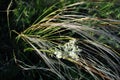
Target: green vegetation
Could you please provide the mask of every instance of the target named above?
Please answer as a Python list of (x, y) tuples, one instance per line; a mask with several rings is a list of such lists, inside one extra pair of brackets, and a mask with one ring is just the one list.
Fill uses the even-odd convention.
[(14, 80), (18, 79), (23, 80), (119, 80), (120, 78), (120, 38), (120, 6), (116, 0), (112, 1), (112, 0), (107, 2), (104, 0), (90, 0), (92, 1), (84, 0), (29, 0), (31, 1), (23, 0), (12, 0), (8, 2), (6, 1), (0, 1), (0, 18), (1, 16), (0, 23), (1, 21), (0, 30), (0, 80)]

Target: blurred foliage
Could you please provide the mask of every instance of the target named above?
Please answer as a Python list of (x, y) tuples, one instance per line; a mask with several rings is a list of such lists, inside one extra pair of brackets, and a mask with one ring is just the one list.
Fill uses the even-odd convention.
[[(18, 25), (18, 29), (19, 30), (23, 30), (31, 25), (36, 21), (37, 22), (38, 21), (48, 14), (49, 13), (44, 13), (46, 14), (42, 15), (45, 11), (46, 10), (52, 5), (58, 1), (56, 0), (49, 1), (43, 0), (33, 0), (29, 1), (21, 0), (17, 0), (15, 1), (16, 3), (16, 8), (14, 10), (13, 15), (14, 13), (14, 18), (16, 25), (17, 27)], [(48, 10), (51, 11), (52, 11), (52, 9)], [(23, 28), (21, 29), (19, 29), (19, 28)]]

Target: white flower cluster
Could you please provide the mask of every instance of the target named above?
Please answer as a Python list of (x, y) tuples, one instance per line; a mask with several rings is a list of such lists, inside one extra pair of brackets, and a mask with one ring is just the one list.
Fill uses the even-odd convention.
[(67, 43), (62, 46), (60, 46), (57, 48), (55, 50), (54, 54), (55, 54), (57, 58), (63, 58), (64, 59), (69, 57), (70, 58), (74, 59), (75, 60), (79, 60), (79, 56), (78, 55), (82, 50), (78, 48), (79, 47), (75, 45), (76, 39), (72, 39), (74, 40), (71, 40)]

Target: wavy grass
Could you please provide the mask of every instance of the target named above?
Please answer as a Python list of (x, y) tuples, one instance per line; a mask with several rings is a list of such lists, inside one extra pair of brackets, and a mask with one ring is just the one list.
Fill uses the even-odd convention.
[[(85, 2), (79, 2), (77, 3), (71, 4), (57, 10), (49, 14), (42, 19), (37, 23), (33, 25), (25, 30), (20, 34), (19, 35), (24, 41), (30, 45), (31, 45), (32, 50), (42, 59), (47, 66), (47, 68), (36, 66), (31, 66), (24, 63), (20, 61), (15, 58), (16, 63), (21, 63), (25, 66), (20, 65), (20, 67), (26, 70), (36, 69), (40, 69), (44, 70), (49, 71), (57, 77), (58, 78), (53, 78), (54, 80), (61, 79), (59, 80), (64, 80), (69, 79), (80, 80), (84, 79), (87, 80), (91, 79), (92, 80), (119, 80), (120, 78), (120, 72), (119, 68), (120, 62), (120, 54), (116, 49), (116, 47), (112, 45), (112, 42), (119, 47), (120, 47), (120, 38), (114, 33), (119, 33), (120, 28), (119, 25), (119, 20), (104, 18), (95, 17), (88, 14), (90, 13), (82, 12), (82, 10), (81, 12), (82, 6), (88, 4)], [(84, 75), (81, 70), (90, 75), (87, 79)], [(64, 60), (68, 61), (70, 63), (66, 64)], [(92, 10), (91, 6), (88, 11), (89, 12), (89, 10)], [(70, 64), (73, 64), (75, 66), (70, 66)], [(102, 4), (102, 1), (101, 3), (98, 4)], [(85, 10), (89, 9), (87, 8), (88, 9), (83, 9)]]

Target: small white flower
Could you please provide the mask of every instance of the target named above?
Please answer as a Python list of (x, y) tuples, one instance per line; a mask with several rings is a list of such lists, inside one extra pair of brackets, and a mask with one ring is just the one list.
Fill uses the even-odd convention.
[(58, 51), (53, 54), (55, 54), (57, 58), (62, 58), (62, 53), (59, 51)]
[(79, 57), (78, 54), (83, 50), (79, 49), (79, 48), (76, 44), (75, 46), (76, 39), (72, 39), (74, 40), (71, 40), (67, 43), (62, 46), (58, 46), (57, 50), (56, 48), (54, 54), (55, 54), (57, 58), (61, 58), (65, 59), (65, 58), (69, 57), (77, 61), (78, 59), (79, 61)]
[(69, 55), (72, 59), (78, 60), (79, 58), (79, 57), (76, 53), (72, 52), (70, 52)]

